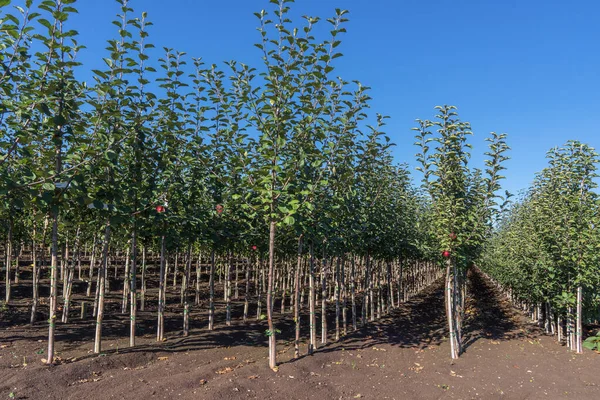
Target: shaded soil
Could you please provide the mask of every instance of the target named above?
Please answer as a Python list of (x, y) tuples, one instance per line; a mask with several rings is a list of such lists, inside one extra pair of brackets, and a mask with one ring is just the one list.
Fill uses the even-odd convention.
[[(577, 356), (540, 331), (506, 302), (481, 275), (472, 273), (470, 279), (464, 334), (465, 352), (458, 361), (450, 362), (444, 313), (442, 281), (438, 282), (380, 320), (370, 324), (334, 343), (322, 346), (314, 355), (293, 360), (292, 322), (290, 313), (279, 316), (277, 327), (283, 331), (278, 344), (280, 365), (276, 373), (267, 367), (266, 322), (257, 320), (244, 325), (237, 317), (231, 327), (225, 326), (223, 305), (218, 309), (217, 328), (213, 331), (206, 330), (206, 304), (192, 314), (192, 327), (189, 338), (181, 337), (181, 311), (174, 300), (170, 306), (172, 312), (167, 315), (167, 341), (157, 344), (154, 335), (154, 310), (150, 308), (140, 314), (141, 331), (136, 348), (127, 348), (128, 317), (119, 314), (119, 296), (113, 295), (103, 341), (104, 354), (93, 355), (93, 322), (77, 319), (58, 326), (57, 349), (63, 363), (49, 368), (41, 363), (46, 346), (46, 328), (43, 323), (32, 327), (23, 324), (28, 318), (27, 312), (16, 307), (7, 311), (0, 330), (0, 398), (38, 399), (236, 399), (241, 398), (282, 399), (505, 399), (600, 399), (600, 356), (589, 351)], [(304, 318), (303, 335), (307, 335), (307, 324)], [(238, 302), (235, 309), (238, 316), (242, 305)], [(306, 343), (300, 349), (306, 355)], [(170, 294), (176, 300), (176, 291)]]

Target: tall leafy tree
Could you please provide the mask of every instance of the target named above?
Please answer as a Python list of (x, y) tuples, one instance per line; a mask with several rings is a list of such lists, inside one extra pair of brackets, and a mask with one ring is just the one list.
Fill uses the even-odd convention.
[[(437, 106), (436, 121), (418, 120), (419, 127), (413, 129), (418, 132), (416, 139), (421, 151), (416, 157), (421, 163), (420, 171), (424, 174), (423, 182), (430, 199), (433, 213), (432, 228), (437, 241), (439, 254), (445, 258), (446, 276), (446, 310), (451, 348), (451, 357), (457, 359), (462, 350), (461, 326), (464, 307), (467, 269), (476, 258), (490, 232), (492, 217), (497, 210), (495, 199), (501, 198), (497, 193), (499, 189), (499, 182), (508, 147), (505, 142), (505, 135), (492, 133), (484, 176), (480, 170), (469, 168), (470, 147), (466, 140), (472, 133), (470, 124), (459, 120), (455, 106)], [(430, 131), (431, 127), (436, 128), (435, 132)]]

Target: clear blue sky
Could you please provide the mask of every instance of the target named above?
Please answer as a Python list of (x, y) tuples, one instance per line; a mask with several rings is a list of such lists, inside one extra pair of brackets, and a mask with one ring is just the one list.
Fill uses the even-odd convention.
[[(357, 79), (372, 88), (372, 111), (392, 116), (386, 130), (397, 145), (393, 152), (397, 160), (415, 166), (412, 128), (415, 118), (433, 118), (435, 105), (450, 104), (458, 106), (462, 119), (471, 122), (475, 133), (473, 163), (479, 166), (485, 148), (483, 140), (490, 131), (509, 133), (510, 156), (505, 187), (513, 192), (528, 186), (536, 172), (545, 167), (545, 151), (570, 139), (580, 140), (600, 149), (600, 125), (598, 121), (600, 106), (600, 0), (565, 1), (561, 0), (298, 0), (293, 6), (294, 14), (331, 17), (335, 8), (349, 9), (349, 21), (341, 50), (346, 56), (338, 60), (336, 73), (347, 80)], [(173, 47), (213, 64), (232, 59), (257, 65), (261, 55), (253, 45), (259, 38), (254, 12), (270, 8), (267, 0), (133, 0), (130, 4), (138, 12), (147, 11), (154, 24), (149, 38), (158, 48)], [(106, 39), (114, 37), (115, 31), (111, 21), (118, 8), (111, 0), (80, 0), (77, 5), (81, 13), (73, 19), (73, 27), (81, 33), (80, 41), (88, 47), (80, 56), (88, 68), (101, 66)]]

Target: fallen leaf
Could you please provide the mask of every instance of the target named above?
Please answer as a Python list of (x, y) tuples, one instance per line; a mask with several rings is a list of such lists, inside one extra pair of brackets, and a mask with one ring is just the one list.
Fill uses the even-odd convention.
[(234, 370), (230, 367), (226, 367), (226, 368), (216, 371), (217, 374), (224, 374), (232, 372)]

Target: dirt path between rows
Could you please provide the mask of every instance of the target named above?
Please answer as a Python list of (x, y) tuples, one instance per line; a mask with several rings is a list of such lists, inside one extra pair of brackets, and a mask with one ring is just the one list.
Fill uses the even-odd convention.
[(267, 352), (262, 323), (243, 324), (237, 323), (230, 327), (220, 326), (213, 332), (196, 328), (187, 339), (174, 336), (160, 345), (155, 344), (152, 333), (139, 338), (140, 347), (126, 349), (126, 337), (107, 338), (107, 352), (102, 357), (90, 354), (92, 344), (86, 335), (77, 340), (76, 333), (71, 332), (70, 341), (59, 342), (58, 350), (65, 363), (51, 368), (42, 365), (45, 331), (42, 326), (33, 328), (23, 325), (3, 329), (0, 333), (0, 398), (37, 399), (245, 399), (458, 399), (600, 399), (600, 355), (587, 351), (582, 355), (576, 355), (543, 334), (507, 303), (480, 274), (471, 273), (465, 327), (465, 352), (457, 362), (451, 363), (445, 325), (442, 283), (438, 282), (379, 321), (371, 324), (337, 342), (323, 347), (314, 355), (292, 360), (293, 348), (289, 342), (281, 341), (279, 358), (282, 362), (277, 373), (267, 368)]

